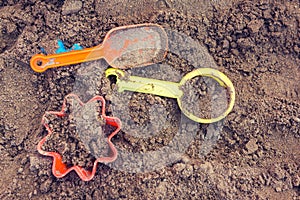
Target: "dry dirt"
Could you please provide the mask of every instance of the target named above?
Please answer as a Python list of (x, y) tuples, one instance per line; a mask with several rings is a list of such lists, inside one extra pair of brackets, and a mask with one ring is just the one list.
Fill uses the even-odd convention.
[[(1, 157), (0, 199), (273, 199), (300, 200), (300, 15), (300, 2), (296, 0), (283, 1), (265, 0), (244, 1), (234, 0), (208, 0), (194, 1), (181, 0), (177, 1), (169, 0), (148, 1), (130, 0), (117, 1), (89, 0), (85, 1), (73, 0), (46, 0), (42, 1), (30, 0), (1, 0), (0, 5), (0, 148)], [(48, 70), (43, 73), (35, 73), (29, 66), (30, 57), (39, 52), (42, 46), (49, 53), (54, 53), (57, 39), (62, 39), (69, 48), (76, 42), (85, 47), (92, 47), (101, 43), (106, 33), (114, 27), (149, 22), (161, 24), (168, 32), (170, 42), (170, 51), (163, 63), (172, 68), (147, 67), (127, 71), (141, 76), (172, 81), (179, 81), (183, 75), (198, 67), (211, 67), (219, 69), (231, 79), (236, 88), (236, 101), (234, 109), (222, 122), (209, 125), (195, 123), (181, 115), (176, 100), (152, 95), (126, 92), (120, 94), (115, 91), (113, 81), (105, 78), (103, 72), (108, 65), (103, 60), (74, 66)], [(120, 150), (120, 157), (111, 165), (99, 164), (96, 175), (93, 180), (84, 183), (73, 171), (63, 178), (58, 179), (53, 176), (51, 171), (52, 159), (38, 154), (36, 147), (46, 132), (40, 122), (45, 110), (60, 110), (64, 97), (71, 92), (75, 92), (85, 101), (95, 94), (104, 95), (108, 104), (108, 114), (118, 116), (123, 122), (123, 130), (112, 140)], [(181, 142), (176, 145), (177, 149), (168, 150), (160, 157), (150, 156), (153, 162), (168, 160), (167, 164), (145, 166), (145, 161), (124, 156), (122, 151), (144, 155), (152, 151), (158, 151), (164, 147), (173, 144), (176, 137)], [(190, 38), (202, 47), (192, 49), (187, 40), (174, 40), (174, 30)], [(70, 154), (75, 163), (82, 158), (79, 154)], [(174, 160), (170, 159), (175, 151), (180, 151), (180, 157)], [(201, 88), (200, 94), (210, 88)], [(122, 107), (123, 102), (127, 103), (128, 108)], [(141, 170), (131, 170), (139, 165)], [(141, 135), (141, 129), (149, 135)], [(178, 47), (180, 53), (174, 53)]]

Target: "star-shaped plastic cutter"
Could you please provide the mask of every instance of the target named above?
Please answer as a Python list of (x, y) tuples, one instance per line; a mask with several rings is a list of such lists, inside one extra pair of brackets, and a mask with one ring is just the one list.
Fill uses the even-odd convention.
[[(42, 118), (42, 123), (46, 129), (48, 133), (37, 145), (37, 149), (40, 154), (53, 157), (53, 161), (52, 170), (53, 175), (58, 178), (61, 178), (68, 174), (70, 171), (74, 170), (83, 181), (87, 181), (91, 180), (94, 176), (96, 171), (98, 162), (105, 163), (109, 163), (115, 161), (117, 157), (117, 150), (114, 145), (111, 141), (112, 137), (118, 133), (121, 128), (122, 124), (119, 118), (114, 117), (106, 116), (105, 111), (105, 99), (101, 96), (95, 96), (91, 99), (85, 103), (82, 102), (77, 95), (73, 94), (68, 94), (64, 99), (61, 111), (46, 111)], [(47, 139), (53, 132), (49, 126), (47, 121), (46, 115), (55, 115), (58, 117), (62, 117), (66, 116), (65, 110), (67, 103), (67, 98), (72, 97), (78, 101), (81, 106), (83, 106), (88, 103), (95, 101), (100, 101), (102, 104), (101, 116), (105, 121), (106, 124), (116, 127), (115, 131), (110, 134), (107, 138), (107, 142), (111, 151), (111, 156), (107, 157), (100, 157), (95, 160), (93, 167), (91, 171), (87, 170), (80, 166), (73, 166), (68, 168), (66, 164), (62, 162), (62, 157), (59, 153), (55, 152), (48, 152), (41, 149), (43, 145)]]

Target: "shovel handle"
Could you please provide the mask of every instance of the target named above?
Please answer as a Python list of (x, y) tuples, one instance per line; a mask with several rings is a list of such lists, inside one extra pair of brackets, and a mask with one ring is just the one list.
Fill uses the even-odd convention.
[(82, 49), (84, 50), (77, 50), (64, 53), (47, 55), (42, 54), (38, 54), (32, 57), (30, 61), (30, 65), (33, 70), (40, 73), (45, 71), (50, 68), (54, 68), (62, 66), (70, 65), (99, 59), (103, 58), (103, 52), (101, 47), (97, 46), (97, 47)]

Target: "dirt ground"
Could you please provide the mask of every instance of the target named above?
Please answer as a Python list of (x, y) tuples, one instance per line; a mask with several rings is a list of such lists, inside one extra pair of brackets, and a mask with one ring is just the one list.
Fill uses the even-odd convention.
[[(0, 0), (0, 151), (1, 155), (0, 170), (0, 199), (273, 199), (300, 200), (300, 12), (300, 2), (296, 0), (283, 1), (267, 0), (242, 1), (238, 0), (192, 0), (153, 0), (149, 1), (131, 0), (89, 0), (85, 1), (73, 0), (46, 0), (42, 1), (30, 0)], [(33, 55), (41, 52), (41, 46), (49, 53), (55, 53), (57, 39), (62, 39), (69, 48), (75, 43), (79, 43), (84, 47), (92, 47), (100, 44), (108, 31), (114, 27), (147, 22), (157, 23), (169, 31), (170, 51), (162, 64), (149, 67), (127, 70), (131, 74), (172, 81), (179, 81), (182, 76), (195, 68), (206, 67), (217, 68), (230, 78), (236, 88), (236, 101), (233, 111), (221, 122), (209, 125), (200, 124), (193, 122), (182, 115), (175, 99), (171, 99), (147, 94), (125, 92), (120, 94), (114, 91), (113, 85), (104, 75), (104, 70), (108, 65), (105, 60), (48, 70), (43, 73), (36, 73), (30, 68), (29, 61)], [(85, 101), (95, 94), (103, 95), (108, 103), (108, 114), (119, 117), (123, 123), (122, 131), (112, 140), (121, 152), (115, 163), (98, 165), (95, 177), (91, 181), (83, 182), (74, 171), (59, 179), (54, 177), (51, 170), (52, 159), (39, 154), (36, 149), (38, 143), (46, 133), (41, 123), (42, 115), (49, 110), (60, 110), (64, 97), (74, 91)], [(66, 159), (82, 159), (80, 151), (70, 148)], [(193, 50), (187, 39), (175, 40), (176, 34), (185, 36), (196, 46)], [(199, 92), (203, 94), (210, 89), (203, 86)], [(176, 146), (177, 149), (160, 150), (166, 147)], [(179, 152), (180, 156), (173, 159), (174, 152)]]

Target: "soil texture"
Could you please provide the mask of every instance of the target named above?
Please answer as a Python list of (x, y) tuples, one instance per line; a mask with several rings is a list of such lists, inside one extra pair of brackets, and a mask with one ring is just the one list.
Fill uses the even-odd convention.
[[(0, 161), (0, 199), (280, 199), (300, 200), (300, 10), (300, 2), (296, 0), (283, 1), (271, 0), (244, 1), (240, 0), (177, 0), (113, 0), (109, 1), (97, 0), (43, 0), (1, 0), (0, 5)], [(100, 45), (108, 31), (116, 27), (142, 23), (155, 23), (161, 25), (166, 31), (168, 39), (168, 51), (165, 59), (159, 63), (139, 68), (125, 69), (127, 74), (175, 82), (179, 82), (184, 75), (197, 68), (208, 67), (220, 70), (232, 81), (236, 91), (236, 101), (233, 110), (224, 120), (211, 124), (199, 124), (189, 119), (181, 112), (176, 99), (127, 91), (118, 92), (113, 78), (105, 78), (105, 69), (111, 67), (104, 59), (71, 66), (50, 69), (42, 73), (35, 73), (29, 66), (30, 58), (44, 49), (49, 55), (55, 52), (57, 39), (63, 40), (67, 48), (71, 48), (73, 44), (78, 43), (85, 48)], [(62, 178), (55, 178), (51, 171), (52, 159), (39, 154), (36, 149), (38, 143), (47, 133), (41, 123), (42, 117), (46, 111), (60, 111), (65, 95), (75, 92), (84, 103), (95, 95), (102, 95), (107, 101), (107, 115), (121, 118), (123, 128), (112, 140), (119, 152), (117, 160), (109, 164), (99, 164), (94, 179), (84, 183), (74, 171)], [(60, 152), (68, 165), (79, 165), (89, 168), (97, 156), (105, 154), (107, 147), (101, 143), (111, 131), (110, 127), (95, 126), (91, 124), (87, 127), (85, 121), (98, 113), (87, 106), (78, 111), (86, 113), (73, 124), (72, 118), (50, 118), (54, 132), (44, 148)], [(184, 100), (188, 109), (202, 117), (210, 117), (219, 114), (228, 102), (225, 89), (207, 78), (194, 78), (183, 87), (192, 96)]]

